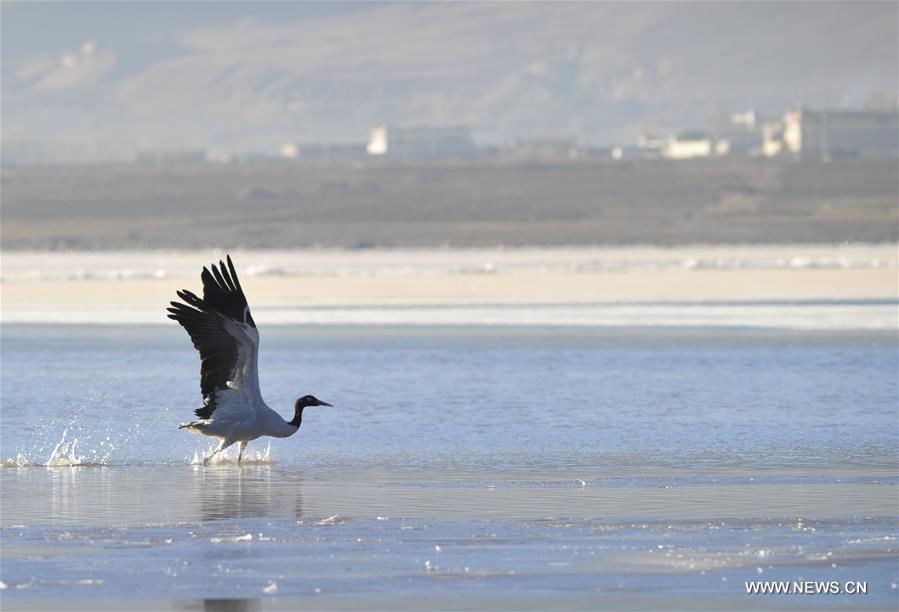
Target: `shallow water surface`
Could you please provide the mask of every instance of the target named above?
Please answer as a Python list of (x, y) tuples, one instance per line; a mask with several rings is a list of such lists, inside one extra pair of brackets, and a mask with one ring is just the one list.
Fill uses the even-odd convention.
[[(309, 410), (297, 437), (253, 444), (247, 464), (197, 465), (213, 443), (176, 429), (198, 403), (197, 358), (180, 329), (145, 327), (5, 326), (2, 330), (2, 429), (0, 593), (5, 608), (101, 608), (123, 598), (135, 607), (229, 609), (290, 608), (443, 608), (580, 609), (591, 607), (893, 607), (897, 601), (897, 356), (895, 335), (882, 332), (767, 332), (755, 330), (408, 328), (276, 328), (262, 331), (261, 384), (269, 404), (287, 414), (296, 395), (312, 392), (336, 407)], [(865, 596), (746, 596), (745, 580), (867, 580)]]

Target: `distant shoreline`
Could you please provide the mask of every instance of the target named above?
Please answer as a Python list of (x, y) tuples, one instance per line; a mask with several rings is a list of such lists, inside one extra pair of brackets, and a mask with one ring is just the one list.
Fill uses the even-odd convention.
[(304, 163), (276, 162), (242, 165), (191, 164), (176, 166), (130, 165), (2, 167), (3, 210), (0, 234), (3, 250), (81, 250), (237, 248), (268, 249), (299, 248), (342, 248), (347, 249), (517, 247), (733, 244), (893, 243), (899, 240), (899, 170), (895, 158), (858, 158), (816, 163), (736, 157), (675, 162), (589, 160), (566, 163), (491, 162), (415, 163)]
[[(791, 329), (896, 329), (897, 261), (895, 245), (754, 246), (504, 249), (409, 249), (358, 251), (314, 250), (252, 250), (231, 252), (258, 322), (267, 325), (434, 325), (672, 327), (749, 327)], [(223, 251), (151, 251), (104, 252), (2, 252), (2, 323), (139, 324), (166, 323), (164, 308), (179, 288), (198, 288), (201, 267), (224, 257)]]

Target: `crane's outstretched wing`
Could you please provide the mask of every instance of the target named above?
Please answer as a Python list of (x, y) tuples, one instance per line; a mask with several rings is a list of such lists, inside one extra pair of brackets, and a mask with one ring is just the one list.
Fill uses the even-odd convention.
[(186, 290), (178, 291), (177, 295), (187, 304), (173, 301), (168, 309), (168, 317), (176, 321), (186, 329), (201, 358), (201, 390), (205, 405), (194, 412), (199, 418), (210, 419), (217, 408), (225, 404), (230, 409), (252, 410), (260, 396), (257, 366), (259, 335), (230, 256), (227, 256), (227, 268), (221, 260), (218, 267), (213, 263), (208, 270), (205, 266), (201, 275), (203, 286), (203, 299)]

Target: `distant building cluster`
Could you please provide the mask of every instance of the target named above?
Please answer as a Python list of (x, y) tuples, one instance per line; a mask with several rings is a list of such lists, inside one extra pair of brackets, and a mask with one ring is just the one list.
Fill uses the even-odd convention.
[[(676, 160), (729, 155), (742, 155), (824, 160), (837, 158), (899, 155), (899, 113), (894, 111), (844, 110), (817, 110), (801, 107), (773, 120), (760, 121), (755, 111), (732, 113), (725, 120), (716, 123), (714, 133), (692, 132), (664, 138), (645, 133), (638, 138), (637, 148), (629, 153), (638, 157)], [(613, 149), (612, 156), (619, 159), (627, 154), (623, 151)]]
[(614, 161), (628, 158), (678, 160), (736, 155), (826, 160), (840, 157), (899, 156), (899, 114), (896, 110), (886, 111), (852, 110), (816, 110), (800, 107), (776, 119), (762, 120), (755, 110), (732, 113), (717, 119), (709, 132), (691, 131), (664, 137), (648, 134), (639, 135), (636, 146), (617, 145), (606, 149), (581, 147), (573, 138), (522, 139), (504, 148), (487, 150), (476, 145), (469, 127), (428, 127), (406, 128), (381, 126), (373, 129), (365, 149), (366, 155), (397, 159), (456, 158), (490, 154), (511, 158), (539, 160), (574, 160), (582, 158), (611, 157)]
[[(372, 128), (367, 142), (347, 143), (283, 142), (267, 152), (245, 153), (203, 148), (178, 150), (153, 149), (121, 154), (118, 159), (140, 164), (161, 166), (203, 163), (239, 163), (279, 159), (286, 162), (360, 162), (380, 160), (387, 162), (443, 159), (492, 158), (508, 160), (566, 163), (582, 160), (683, 160), (732, 156), (747, 156), (804, 160), (826, 160), (851, 157), (899, 156), (899, 112), (892, 110), (815, 109), (799, 107), (780, 116), (764, 118), (755, 110), (716, 113), (707, 131), (692, 130), (670, 135), (641, 133), (635, 143), (603, 147), (582, 146), (574, 137), (523, 138), (501, 145), (486, 146), (478, 143), (470, 126), (403, 126), (383, 125)], [(66, 150), (55, 158), (39, 147), (17, 144), (11, 147), (4, 143), (4, 163), (36, 163), (79, 157)], [(98, 153), (82, 156), (85, 162), (103, 160)]]

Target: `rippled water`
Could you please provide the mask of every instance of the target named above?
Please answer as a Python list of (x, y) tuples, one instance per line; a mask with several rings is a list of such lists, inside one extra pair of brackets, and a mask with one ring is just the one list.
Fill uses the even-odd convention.
[(312, 607), (344, 606), (351, 596), (374, 597), (384, 607), (428, 607), (425, 602), (486, 601), (501, 607), (538, 609), (643, 603), (690, 608), (709, 596), (722, 605), (773, 605), (771, 599), (746, 600), (743, 580), (869, 580), (868, 596), (780, 600), (808, 608), (841, 604), (888, 606), (897, 600), (897, 347), (895, 333), (719, 330), (507, 328), (276, 327), (262, 330), (261, 383), (267, 402), (287, 416), (295, 396), (311, 392), (336, 407), (307, 410), (300, 433), (291, 439), (253, 442), (249, 465), (195, 465), (213, 443), (176, 429), (198, 404), (198, 359), (178, 327), (6, 326), (2, 329), (2, 576), (4, 605), (41, 606), (45, 601), (94, 602), (121, 598), (158, 602), (165, 607), (212, 598), (276, 607), (299, 598), (317, 598)]
[[(895, 460), (896, 379), (897, 357), (895, 341), (889, 334), (794, 334), (757, 331), (659, 332), (465, 329), (353, 328), (332, 329), (275, 327), (262, 330), (261, 385), (268, 404), (289, 417), (295, 397), (311, 392), (336, 407), (308, 409), (299, 435), (272, 443), (271, 458), (282, 465), (384, 464), (391, 467), (475, 466), (483, 468), (647, 464), (697, 466), (743, 465), (890, 464)], [(109, 464), (185, 463), (210, 444), (177, 428), (199, 404), (198, 359), (182, 329), (175, 327), (6, 327), (2, 343), (3, 458), (45, 463), (65, 433), (85, 462)], [(249, 448), (259, 450), (267, 444), (257, 440)]]

